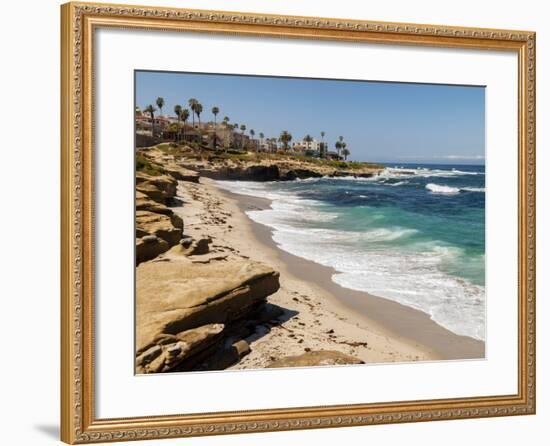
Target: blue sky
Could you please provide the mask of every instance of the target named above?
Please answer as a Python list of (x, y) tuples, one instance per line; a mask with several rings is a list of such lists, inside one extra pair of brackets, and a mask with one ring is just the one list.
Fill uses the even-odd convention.
[(232, 123), (244, 124), (257, 133), (263, 132), (266, 137), (278, 136), (282, 130), (289, 130), (294, 140), (303, 138), (308, 133), (320, 140), (320, 131), (326, 131), (325, 139), (332, 150), (339, 135), (343, 135), (351, 154), (349, 159), (361, 161), (468, 164), (484, 164), (485, 142), (485, 88), (474, 86), (459, 86), (287, 78), (136, 71), (136, 105), (142, 108), (154, 103), (158, 95), (165, 99), (164, 114), (173, 114), (174, 105), (179, 104), (188, 109), (188, 98), (197, 98), (203, 105), (202, 121), (213, 120), (212, 106), (220, 107), (219, 120), (228, 115)]

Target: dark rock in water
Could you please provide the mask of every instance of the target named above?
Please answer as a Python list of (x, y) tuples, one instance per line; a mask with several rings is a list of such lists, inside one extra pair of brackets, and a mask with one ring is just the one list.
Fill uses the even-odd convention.
[(355, 176), (361, 178), (370, 178), (374, 176), (374, 173), (356, 173)]
[(319, 178), (323, 176), (320, 172), (308, 169), (294, 169), (294, 171), (297, 177), (301, 179), (312, 178)]
[(280, 177), (280, 179), (286, 181), (290, 181), (294, 180), (298, 178), (298, 176), (294, 170), (288, 170), (285, 174)]
[(301, 355), (285, 357), (274, 361), (266, 367), (270, 368), (293, 367), (302, 367), (330, 365), (360, 364), (364, 364), (364, 361), (349, 355), (337, 351), (325, 350), (318, 351), (310, 351)]
[(330, 177), (347, 177), (351, 176), (355, 177), (356, 175), (347, 171), (336, 170), (330, 174)]
[(246, 168), (245, 173), (247, 179), (257, 181), (271, 181), (278, 180), (280, 176), (279, 170), (278, 166), (274, 165), (264, 166), (266, 165), (257, 165)]
[(275, 181), (280, 179), (280, 173), (277, 165), (253, 165), (248, 167), (236, 166), (221, 166), (215, 169), (211, 168), (204, 168), (200, 170), (200, 174), (206, 177), (217, 179), (251, 181)]
[(281, 174), (281, 180), (285, 180), (289, 181), (297, 179), (318, 178), (324, 176), (319, 172), (314, 170), (303, 168), (297, 168), (295, 169), (291, 169)]

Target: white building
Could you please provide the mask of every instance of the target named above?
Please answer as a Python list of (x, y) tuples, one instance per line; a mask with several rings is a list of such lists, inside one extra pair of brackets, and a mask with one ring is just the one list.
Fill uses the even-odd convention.
[(310, 140), (312, 141), (298, 140), (293, 142), (292, 145), (293, 150), (296, 151), (302, 152), (309, 151), (319, 152), (321, 147), (322, 142), (315, 139)]

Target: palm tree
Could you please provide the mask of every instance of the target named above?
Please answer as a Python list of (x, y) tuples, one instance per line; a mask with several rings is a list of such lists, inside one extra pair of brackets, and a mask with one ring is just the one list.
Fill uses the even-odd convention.
[(194, 98), (190, 98), (192, 99), (189, 99), (188, 103), (192, 113), (192, 120), (193, 130), (195, 127), (195, 118), (194, 120), (195, 115), (196, 105), (198, 104), (198, 100)]
[(244, 134), (246, 129), (246, 125), (242, 124), (240, 125), (241, 135), (241, 149), (245, 148), (244, 147)]
[(183, 109), (180, 113), (181, 119), (183, 122), (183, 138), (185, 141), (185, 126), (188, 119), (190, 115), (190, 113), (188, 109)]
[(233, 134), (233, 148), (237, 149), (237, 141), (235, 138), (236, 130), (239, 130), (239, 124), (235, 123), (231, 126), (232, 132), (233, 130), (232, 136)]
[(340, 149), (342, 149), (344, 147), (343, 144), (344, 137), (339, 135), (338, 140), (336, 147), (338, 155), (339, 158), (340, 156)]
[(156, 109), (153, 105), (149, 104), (144, 110), (145, 113), (149, 113), (151, 118), (151, 128), (152, 136), (154, 136), (154, 114), (156, 110)]
[(226, 115), (223, 119), (224, 124), (227, 126), (230, 120), (231, 119), (227, 116)]
[(252, 145), (254, 149), (255, 151), (256, 149), (256, 148), (255, 144), (253, 140), (255, 135), (255, 131), (256, 130), (252, 129), (249, 131), (251, 138)]
[(178, 119), (178, 122), (176, 135), (175, 140), (178, 141), (179, 141), (180, 128), (181, 116), (182, 109), (181, 105), (177, 104), (174, 107), (174, 112), (176, 115)]
[(211, 110), (214, 116), (214, 149), (216, 149), (216, 142), (217, 120), (217, 115), (219, 112), (219, 108), (216, 106), (214, 106)]
[(199, 123), (199, 131), (201, 126), (200, 117), (201, 112), (202, 114), (203, 108), (203, 107), (201, 103), (197, 103), (195, 107), (195, 112), (197, 115), (197, 116)]
[(218, 114), (220, 110), (219, 109), (217, 106), (214, 106), (211, 111), (214, 116), (215, 126), (216, 128), (216, 124), (217, 114)]
[(340, 154), (341, 144), (339, 141), (336, 141), (335, 146), (338, 156), (339, 158)]
[(292, 135), (287, 131), (285, 130), (281, 132), (279, 139), (283, 145), (285, 151), (288, 150), (289, 144), (292, 139)]
[(342, 153), (344, 157), (344, 160), (347, 161), (347, 157), (351, 154), (350, 153), (349, 149), (346, 148), (346, 142), (342, 143), (343, 149), (342, 148)]
[(325, 145), (324, 141), (325, 131), (322, 131), (320, 132), (321, 136), (321, 140), (322, 140), (320, 148), (320, 158), (325, 158), (326, 156), (325, 149)]
[(162, 115), (162, 109), (165, 103), (165, 102), (164, 98), (160, 97), (159, 96), (156, 100), (156, 104), (159, 109), (159, 115)]
[(259, 133), (260, 143), (262, 147), (263, 145), (264, 137), (264, 133), (262, 132)]

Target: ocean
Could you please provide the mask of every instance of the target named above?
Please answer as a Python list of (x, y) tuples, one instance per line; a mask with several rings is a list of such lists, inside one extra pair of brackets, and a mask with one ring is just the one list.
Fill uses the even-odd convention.
[(280, 248), (292, 254), (335, 269), (332, 280), (343, 287), (366, 292), (389, 299), (425, 312), (437, 323), (457, 334), (485, 340), (485, 166), (459, 165), (389, 164), (381, 174), (372, 178), (320, 178), (283, 182), (218, 181), (219, 186), (232, 192), (270, 199), (272, 203), (269, 209), (247, 211), (252, 220), (272, 228), (273, 239)]

